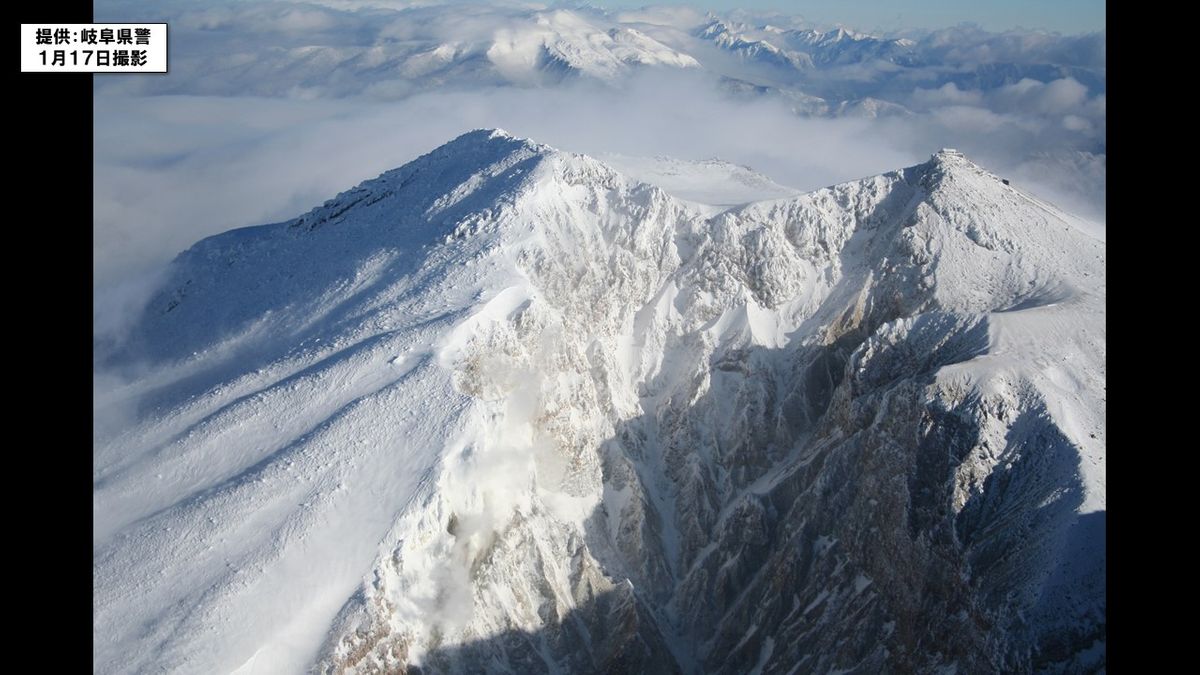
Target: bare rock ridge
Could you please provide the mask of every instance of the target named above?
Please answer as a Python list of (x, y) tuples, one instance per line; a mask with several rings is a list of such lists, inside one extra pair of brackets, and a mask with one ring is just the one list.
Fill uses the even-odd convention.
[(1094, 672), (1105, 666), (1105, 245), (1080, 231), (1075, 218), (1010, 186), (955, 151), (940, 151), (924, 164), (803, 194), (717, 209), (627, 177), (594, 159), (482, 129), (342, 194), (292, 221), (219, 234), (186, 251), (112, 366), (156, 364), (156, 375), (135, 386), (141, 418), (128, 432), (98, 444), (96, 467), (96, 671), (165, 666), (180, 673), (272, 667), (281, 672), (573, 673)]

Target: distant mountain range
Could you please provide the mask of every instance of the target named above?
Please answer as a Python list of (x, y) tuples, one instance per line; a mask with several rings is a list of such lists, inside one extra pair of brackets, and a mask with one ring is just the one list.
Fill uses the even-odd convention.
[[(871, 99), (889, 102), (888, 115), (904, 108), (914, 87), (935, 88), (951, 83), (961, 88), (988, 90), (1030, 79), (1043, 82), (1072, 77), (1097, 95), (1106, 91), (1106, 35), (1063, 36), (1041, 32), (987, 33), (970, 26), (926, 32), (910, 37), (876, 36), (840, 28), (820, 31), (789, 17), (737, 20), (686, 10), (670, 13), (618, 13), (583, 7), (575, 9), (479, 5), (469, 11), (458, 4), (393, 8), (363, 7), (353, 11), (314, 6), (301, 10), (282, 5), (248, 7), (226, 17), (232, 9), (184, 11), (171, 25), (180, 36), (172, 56), (175, 76), (131, 82), (100, 82), (98, 87), (138, 87), (157, 93), (288, 96), (292, 97), (361, 95), (394, 100), (425, 91), (504, 87), (547, 87), (581, 79), (612, 84), (646, 70), (697, 72), (743, 84), (729, 92), (753, 91), (757, 86), (811, 102), (796, 108), (802, 115), (875, 114), (878, 106), (855, 106), (856, 101)], [(112, 21), (124, 16), (110, 8)]]

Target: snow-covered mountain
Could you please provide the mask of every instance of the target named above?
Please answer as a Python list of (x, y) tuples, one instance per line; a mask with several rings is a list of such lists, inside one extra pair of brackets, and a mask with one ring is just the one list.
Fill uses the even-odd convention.
[(720, 20), (715, 18), (696, 32), (698, 38), (711, 41), (719, 48), (735, 54), (744, 60), (777, 68), (803, 70), (814, 67), (813, 59), (807, 54), (782, 49), (767, 41), (749, 38), (742, 34), (735, 28)]
[[(1066, 36), (1036, 31), (986, 32), (968, 25), (900, 37), (862, 33), (839, 27), (827, 30), (796, 17), (704, 14), (682, 8), (674, 12), (610, 12), (585, 6), (549, 8), (521, 3), (407, 3), (341, 7), (279, 2), (202, 8), (186, 5), (164, 10), (180, 38), (172, 54), (173, 77), (97, 81), (100, 90), (312, 98), (355, 96), (392, 100), (444, 89), (468, 90), (480, 87), (545, 87), (582, 80), (616, 85), (641, 72), (653, 69), (666, 78), (699, 72), (711, 78), (731, 77), (829, 99), (830, 106), (867, 96), (903, 105), (915, 87), (938, 88), (950, 82), (963, 89), (992, 89), (1030, 79), (1043, 82), (1072, 77), (1097, 95), (1106, 91), (1104, 34)], [(106, 21), (144, 20), (141, 3), (107, 0), (96, 5)]]
[(633, 28), (620, 26), (604, 29), (580, 14), (560, 10), (537, 14), (532, 26), (520, 26), (516, 29), (497, 32), (486, 51), (489, 60), (509, 81), (522, 82), (533, 72), (555, 71), (567, 75), (584, 75), (607, 81), (614, 80), (636, 67), (659, 66), (678, 68), (693, 68), (699, 65), (694, 58), (671, 49)]
[[(692, 56), (667, 46), (637, 29), (593, 12), (510, 7), (476, 8), (476, 16), (464, 17), (462, 8), (434, 6), (364, 10), (309, 19), (321, 28), (316, 35), (285, 33), (283, 39), (273, 28), (264, 40), (249, 40), (235, 31), (228, 34), (206, 14), (182, 16), (180, 29), (192, 38), (177, 57), (186, 76), (172, 83), (146, 84), (160, 91), (195, 93), (255, 92), (262, 95), (296, 97), (361, 95), (382, 99), (398, 99), (423, 91), (497, 86), (535, 87), (549, 86), (580, 79), (612, 84), (643, 69), (695, 69), (699, 64)], [(286, 24), (294, 15), (273, 15), (270, 7), (257, 6), (245, 21), (249, 26)], [(192, 53), (195, 44), (209, 47), (200, 53)]]
[[(97, 440), (94, 457), (94, 655), (96, 672), (404, 672), (672, 672), (689, 673), (1089, 671), (1105, 663), (1105, 244), (1084, 234), (1087, 225), (947, 150), (916, 166), (799, 195), (723, 162), (622, 161), (644, 180), (670, 179), (665, 189), (630, 178), (599, 161), (491, 131), (474, 131), (287, 222), (232, 231), (204, 240), (176, 258), (169, 279), (108, 366), (131, 377), (106, 410), (130, 415), (124, 432)], [(732, 180), (740, 186), (706, 200), (704, 187)]]
[(828, 31), (808, 30), (767, 30), (778, 35), (787, 45), (808, 55), (811, 61), (817, 66), (843, 65), (881, 61), (904, 66), (921, 65), (917, 52), (917, 42), (906, 38), (882, 38), (855, 32), (840, 27)]
[(905, 38), (881, 38), (840, 28), (825, 31), (810, 29), (793, 29), (787, 30), (770, 25), (756, 26), (733, 24), (713, 16), (709, 22), (696, 31), (696, 36), (747, 60), (800, 71), (821, 67), (868, 64), (879, 61), (901, 66), (921, 66), (916, 41)]

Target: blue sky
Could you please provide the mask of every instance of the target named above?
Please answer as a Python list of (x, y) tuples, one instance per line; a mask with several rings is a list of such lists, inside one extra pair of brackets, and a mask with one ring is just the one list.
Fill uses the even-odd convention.
[(976, 23), (989, 30), (1004, 30), (1016, 27), (1038, 28), (1067, 33), (1091, 32), (1106, 28), (1106, 0), (855, 0), (851, 2), (838, 0), (591, 0), (591, 4), (617, 8), (639, 7), (650, 4), (681, 4), (708, 9), (725, 10), (734, 8), (759, 9), (775, 9), (820, 22), (843, 23), (861, 30), (915, 28), (937, 28), (965, 22)]

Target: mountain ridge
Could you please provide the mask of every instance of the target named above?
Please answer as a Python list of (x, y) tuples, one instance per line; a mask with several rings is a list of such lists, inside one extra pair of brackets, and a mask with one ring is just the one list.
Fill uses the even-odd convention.
[[(1103, 557), (1095, 568), (1095, 528), (1074, 525), (1103, 507), (1103, 275), (1103, 244), (1073, 229), (1069, 217), (1026, 196), (955, 152), (939, 152), (924, 164), (807, 193), (708, 211), (581, 156), (480, 129), (344, 193), (294, 220), (208, 239), (180, 257), (171, 289), (151, 303), (140, 336), (170, 368), (143, 388), (145, 418), (96, 452), (96, 654), (99, 673), (151, 660), (188, 673), (273, 662), (281, 673), (313, 665), (331, 672), (372, 672), (416, 664), (436, 672), (470, 672), (489, 662), (523, 670), (711, 672), (936, 669), (1033, 670), (1070, 662), (1103, 662)], [(145, 635), (127, 618), (147, 608), (192, 607)], [(156, 564), (178, 569), (173, 587), (147, 582)], [(312, 600), (280, 600), (285, 585), (317, 588)], [(175, 529), (195, 533), (196, 543), (170, 544)], [(239, 613), (253, 605), (257, 618), (249, 629)]]

